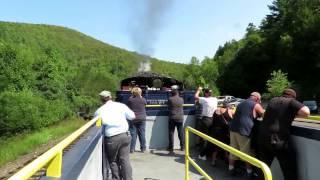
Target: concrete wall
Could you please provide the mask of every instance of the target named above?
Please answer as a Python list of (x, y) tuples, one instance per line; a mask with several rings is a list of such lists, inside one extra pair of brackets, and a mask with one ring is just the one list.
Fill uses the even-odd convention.
[[(301, 180), (319, 180), (320, 178), (320, 174), (319, 170), (320, 170), (319, 164), (320, 160), (319, 151), (320, 153), (320, 141), (312, 139), (299, 136), (291, 136), (293, 137), (297, 152), (297, 155), (298, 169), (297, 169), (299, 177), (298, 179)], [(282, 173), (279, 163), (277, 159), (275, 159), (271, 167), (272, 173), (275, 180), (282, 180), (284, 179)]]
[(101, 128), (96, 128), (98, 127), (93, 126), (78, 139), (76, 143), (71, 146), (73, 147), (63, 154), (62, 169), (62, 175), (60, 179), (64, 180), (77, 179), (91, 179), (87, 177), (94, 177), (94, 179), (102, 179), (102, 170), (101, 145), (102, 141), (101, 134)]
[(94, 149), (91, 154), (89, 158), (84, 166), (77, 179), (80, 180), (87, 180), (91, 179), (98, 180), (103, 180), (102, 173), (102, 138), (100, 138)]
[[(166, 116), (149, 116), (147, 117), (146, 126), (146, 141), (147, 149), (166, 149), (168, 146), (169, 141), (168, 138), (168, 117)], [(184, 118), (184, 126), (190, 126), (194, 127), (195, 125), (195, 120), (194, 115), (185, 115)], [(174, 148), (179, 150), (180, 146), (179, 139), (177, 134), (177, 130), (175, 130), (174, 139)], [(140, 149), (140, 144), (138, 139), (137, 137), (136, 150), (139, 151)], [(194, 140), (192, 135), (190, 140), (191, 144), (189, 145), (193, 145)]]

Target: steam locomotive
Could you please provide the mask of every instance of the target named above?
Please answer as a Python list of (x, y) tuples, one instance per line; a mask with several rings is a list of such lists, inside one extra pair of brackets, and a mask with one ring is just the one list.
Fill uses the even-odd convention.
[(167, 103), (169, 96), (170, 98), (170, 93), (173, 87), (179, 90), (180, 96), (184, 99), (184, 103), (188, 106), (183, 107), (185, 108), (183, 109), (189, 112), (194, 110), (193, 103), (194, 105), (194, 91), (185, 90), (182, 82), (178, 80), (171, 77), (161, 75), (156, 73), (148, 72), (140, 72), (135, 76), (127, 78), (122, 80), (120, 84), (120, 89), (116, 93), (116, 101), (126, 104), (128, 100), (131, 95), (131, 88), (137, 86), (141, 88), (143, 92), (143, 96), (147, 102), (147, 115), (167, 115)]

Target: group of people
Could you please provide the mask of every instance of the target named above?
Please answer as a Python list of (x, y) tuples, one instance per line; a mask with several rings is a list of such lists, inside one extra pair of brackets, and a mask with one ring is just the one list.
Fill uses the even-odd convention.
[[(135, 152), (137, 135), (139, 139), (141, 152), (146, 152), (146, 140), (145, 136), (146, 120), (146, 105), (147, 103), (144, 97), (142, 97), (142, 91), (138, 86), (131, 89), (132, 95), (128, 100), (126, 105), (121, 103), (112, 101), (112, 97), (110, 91), (103, 91), (99, 94), (102, 106), (96, 110), (95, 115), (101, 117), (104, 128), (104, 152), (112, 175), (112, 179), (119, 180), (132, 180), (132, 168), (130, 164), (129, 154)], [(183, 121), (183, 107), (184, 101), (179, 95), (179, 90), (173, 88), (171, 92), (171, 96), (168, 100), (169, 117), (168, 128), (168, 132), (169, 141), (168, 150), (173, 153), (174, 135), (175, 128), (177, 128), (180, 141), (180, 149), (184, 151)]]
[[(195, 100), (202, 106), (201, 119), (198, 119), (197, 126), (198, 130), (208, 135), (245, 153), (256, 157), (270, 166), (275, 156), (278, 159), (285, 179), (290, 180), (297, 179), (294, 149), (290, 137), (290, 130), (291, 124), (296, 116), (307, 117), (310, 113), (309, 109), (301, 103), (296, 100), (296, 92), (292, 89), (284, 89), (282, 96), (271, 99), (265, 111), (261, 104), (261, 95), (257, 92), (252, 92), (249, 97), (238, 105), (235, 112), (231, 109), (227, 103), (223, 103), (223, 107), (218, 107), (217, 98), (213, 97), (211, 89), (204, 89), (199, 87), (195, 94)], [(146, 150), (145, 128), (146, 126), (146, 100), (141, 96), (142, 90), (138, 87), (132, 88), (132, 95), (129, 99), (127, 105), (112, 101), (111, 93), (108, 91), (103, 91), (99, 94), (103, 105), (95, 112), (95, 116), (102, 117), (102, 122), (105, 126), (104, 133), (104, 142), (105, 146), (104, 150), (112, 173), (112, 179), (117, 179), (132, 180), (132, 170), (129, 159), (129, 154), (135, 151), (137, 135), (139, 137), (141, 153)], [(171, 96), (168, 100), (169, 115), (168, 128), (168, 133), (169, 141), (168, 150), (173, 153), (173, 136), (175, 128), (177, 128), (180, 142), (180, 149), (184, 151), (183, 120), (183, 106), (184, 102), (177, 89), (172, 89)], [(199, 159), (205, 160), (209, 158), (212, 160), (210, 164), (215, 165), (218, 152), (223, 152), (220, 148), (200, 139), (199, 145), (200, 149)], [(229, 173), (235, 174), (235, 162), (239, 157), (224, 152), (224, 157), (228, 157), (229, 167)], [(250, 165), (246, 163), (246, 171), (248, 176), (253, 176), (253, 171)], [(200, 97), (200, 94), (203, 89), (204, 97)], [(260, 116), (264, 119), (261, 121), (257, 120)]]
[[(270, 166), (274, 158), (278, 158), (285, 180), (293, 180), (297, 179), (296, 162), (296, 157), (295, 152), (290, 135), (290, 129), (292, 122), (297, 116), (302, 117), (307, 117), (310, 113), (309, 109), (301, 103), (296, 100), (296, 92), (292, 89), (285, 89), (280, 97), (275, 97), (270, 100), (266, 109), (261, 106), (261, 95), (257, 92), (252, 92), (249, 97), (238, 105), (234, 113), (226, 103), (221, 107), (217, 107), (217, 99), (212, 96), (212, 92), (208, 89), (203, 89), (204, 97), (198, 97), (203, 88), (199, 87), (195, 94), (195, 98), (202, 106), (202, 118), (198, 120), (198, 130), (213, 137), (214, 138), (227, 144), (234, 148), (257, 158)], [(217, 154), (221, 149), (202, 140), (200, 140), (199, 146), (201, 147), (200, 152), (199, 159), (205, 160), (210, 157), (214, 166), (217, 158)], [(229, 165), (228, 169), (231, 175), (236, 175), (235, 164), (236, 160), (240, 158), (229, 153), (228, 161)], [(251, 177), (256, 175), (263, 178), (261, 171), (257, 171), (257, 174), (253, 172), (251, 165), (246, 163), (246, 174)], [(257, 119), (261, 117), (262, 121)]]
[[(142, 90), (138, 87), (134, 87), (132, 90), (132, 96), (128, 100), (127, 106), (134, 112), (136, 117), (132, 121), (128, 121), (129, 125), (129, 130), (132, 138), (130, 148), (130, 153), (135, 153), (136, 141), (138, 135), (140, 144), (140, 148), (141, 152), (145, 152), (146, 148), (145, 128), (146, 126), (146, 110), (145, 108), (147, 103), (144, 97), (142, 97)], [(184, 100), (179, 95), (178, 89), (173, 88), (171, 91), (171, 97), (169, 97), (168, 102), (169, 117), (168, 126), (168, 139), (169, 137), (168, 151), (173, 152), (174, 142), (174, 134), (175, 128), (177, 128), (179, 140), (180, 140), (180, 150), (184, 150), (183, 122), (183, 108)]]

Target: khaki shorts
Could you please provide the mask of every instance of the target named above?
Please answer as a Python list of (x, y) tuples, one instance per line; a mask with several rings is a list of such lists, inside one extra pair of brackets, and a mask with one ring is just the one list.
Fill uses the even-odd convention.
[[(250, 138), (246, 136), (243, 136), (238, 133), (230, 131), (230, 146), (238, 150), (249, 155), (252, 155), (251, 147)], [(235, 160), (239, 160), (240, 158), (230, 153), (230, 159)]]

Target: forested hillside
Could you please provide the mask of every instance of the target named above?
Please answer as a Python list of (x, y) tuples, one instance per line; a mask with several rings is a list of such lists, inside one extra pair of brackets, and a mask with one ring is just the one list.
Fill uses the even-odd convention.
[[(249, 24), (244, 40), (237, 42), (232, 42), (228, 43), (223, 47), (219, 49), (215, 57), (219, 61), (227, 61), (231, 62), (226, 67), (218, 83), (223, 91), (231, 91), (239, 94), (243, 94), (249, 91), (253, 87), (261, 91), (265, 90), (265, 82), (270, 77), (270, 73), (274, 70), (280, 69), (288, 74), (289, 81), (293, 81), (293, 85), (300, 93), (302, 98), (319, 98), (320, 92), (320, 58), (320, 1), (309, 0), (305, 1), (276, 0), (270, 8), (270, 12), (262, 22), (259, 28)], [(229, 52), (235, 53), (230, 59), (224, 54)]]
[(73, 114), (81, 108), (86, 107), (93, 107), (97, 105), (97, 93), (104, 89), (115, 91), (119, 86), (119, 80), (135, 74), (137, 71), (141, 61), (150, 61), (152, 71), (175, 77), (180, 80), (184, 77), (183, 70), (185, 65), (163, 61), (144, 56), (109, 45), (71, 29), (56, 26), (16, 23), (0, 22), (0, 130), (0, 136), (43, 127), (65, 118)]
[[(301, 99), (320, 99), (320, 1), (313, 0), (301, 0), (297, 1), (287, 0), (276, 0), (269, 6), (270, 12), (262, 21), (259, 27), (249, 23), (245, 36), (239, 41), (232, 40), (219, 47), (214, 57), (210, 58), (205, 58), (200, 64), (198, 60), (192, 60), (189, 66), (193, 65), (200, 70), (189, 76), (198, 77), (202, 77), (214, 86), (219, 87), (221, 93), (244, 97), (248, 96), (249, 92), (254, 91), (266, 92), (266, 81), (270, 78), (270, 74), (274, 71), (280, 70), (288, 75), (289, 80), (294, 88), (298, 91)], [(210, 70), (211, 78), (207, 78), (208, 74), (206, 70)]]

